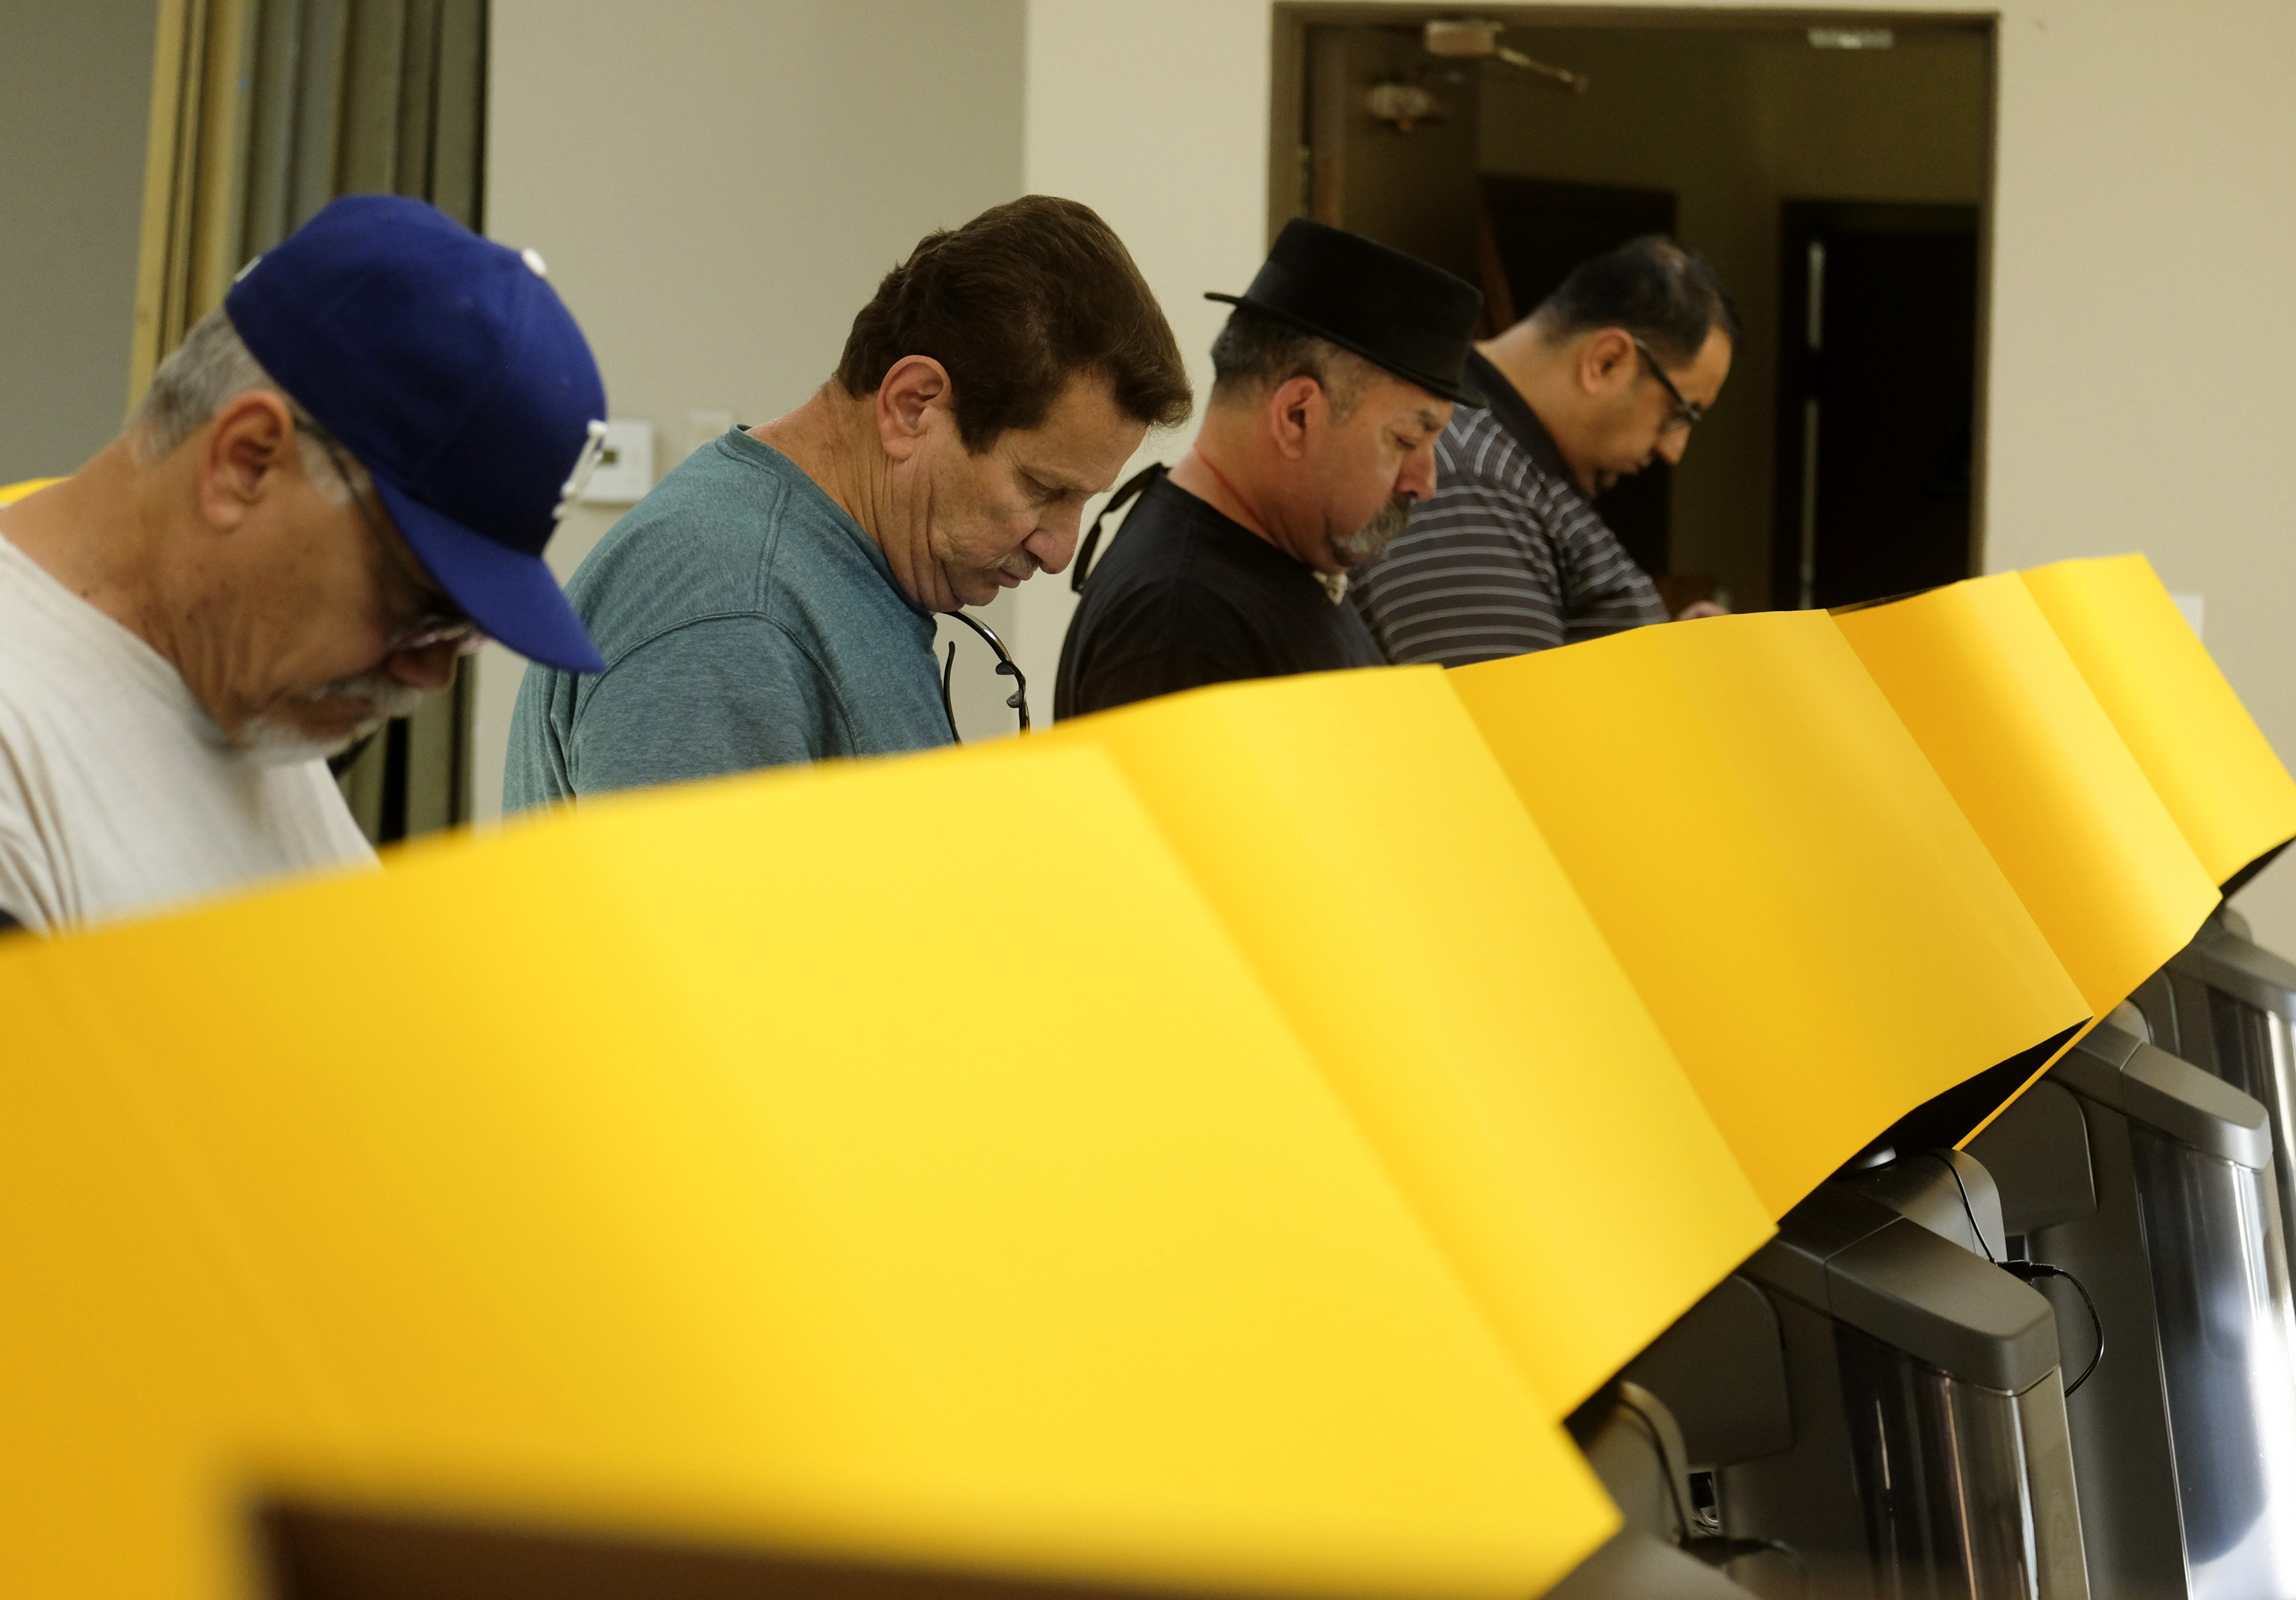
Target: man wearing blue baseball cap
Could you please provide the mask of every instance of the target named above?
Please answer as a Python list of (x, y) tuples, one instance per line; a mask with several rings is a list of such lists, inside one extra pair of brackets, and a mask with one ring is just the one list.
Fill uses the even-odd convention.
[(124, 434), (70, 477), (0, 511), (0, 921), (57, 928), (202, 898), (278, 874), (373, 859), (323, 760), (452, 680), (456, 658), (488, 636), (569, 671), (596, 670), (600, 659), (541, 557), (603, 435), (603, 388), (581, 332), (542, 276), (539, 258), (484, 241), (423, 203), (394, 196), (340, 199), (250, 267), (165, 362)]

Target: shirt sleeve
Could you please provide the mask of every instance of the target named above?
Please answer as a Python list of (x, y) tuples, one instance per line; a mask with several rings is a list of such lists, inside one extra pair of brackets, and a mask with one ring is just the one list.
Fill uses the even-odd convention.
[(843, 718), (824, 673), (783, 628), (763, 618), (709, 618), (666, 633), (619, 660), (581, 695), (566, 743), (567, 776), (577, 795), (667, 784), (821, 759), (832, 749), (831, 728)]
[(1563, 524), (1562, 540), (1564, 643), (1571, 643), (1669, 619), (1654, 585), (1598, 515), (1581, 503)]

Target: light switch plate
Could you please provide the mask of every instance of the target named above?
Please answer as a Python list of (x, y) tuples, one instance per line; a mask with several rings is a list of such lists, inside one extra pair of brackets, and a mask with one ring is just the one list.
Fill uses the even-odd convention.
[(607, 422), (605, 439), (596, 466), (580, 498), (586, 504), (630, 505), (644, 497), (653, 486), (653, 427), (649, 419), (619, 419)]

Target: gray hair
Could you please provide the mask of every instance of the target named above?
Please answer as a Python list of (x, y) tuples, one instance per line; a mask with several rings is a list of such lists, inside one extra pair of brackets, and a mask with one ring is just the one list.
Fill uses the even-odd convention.
[[(160, 365), (127, 427), (131, 446), (139, 462), (148, 465), (168, 456), (217, 415), (227, 402), (253, 390), (267, 390), (285, 399), (297, 422), (297, 440), (304, 472), (331, 500), (348, 505), (350, 490), (329, 462), (324, 431), (263, 368), (248, 349), (221, 307), (201, 318)], [(365, 471), (345, 451), (338, 451), (355, 488), (363, 493), (369, 483)]]
[(1244, 306), (1234, 309), (1211, 349), (1214, 399), (1245, 399), (1275, 390), (1297, 376), (1309, 377), (1324, 391), (1333, 419), (1341, 421), (1353, 413), (1366, 390), (1383, 374), (1374, 364), (1289, 323)]

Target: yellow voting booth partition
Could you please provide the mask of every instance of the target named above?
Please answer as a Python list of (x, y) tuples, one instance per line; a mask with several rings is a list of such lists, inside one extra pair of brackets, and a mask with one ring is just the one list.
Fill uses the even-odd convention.
[(1769, 1218), (1568, 880), (1439, 669), (1416, 668), (1294, 677), (1208, 688), (1062, 725), (1051, 737), (1109, 751), (1250, 962), (1559, 1417), (1616, 1371), (1769, 1236)]
[(2135, 555), (2062, 562), (2020, 576), (2133, 756), (2214, 882), (2227, 883), (2257, 859), (2296, 836), (2296, 784), (2144, 558)]
[[(1453, 1275), (1301, 1043), (1107, 756), (1086, 748), (951, 756), (702, 785), (402, 853), (389, 873), (307, 883), (184, 915), (0, 952), (0, 1230), (9, 1448), (0, 1453), (0, 1591), (212, 1598), (252, 1591), (242, 1512), (261, 1495), (1141, 1591), (1516, 1596), (1538, 1593), (1611, 1531), (1616, 1514)], [(1034, 847), (979, 898), (946, 865), (973, 841), (1025, 835)]]
[(2109, 1011), (2192, 938), (2219, 898), (2214, 882), (2102, 708), (2025, 582), (2004, 573), (1841, 614), (1834, 620), (1957, 802), (2096, 1015)]
[[(1752, 615), (1637, 631), (1580, 646), (1456, 670), (1452, 682), (1765, 1202), (1779, 1215), (1901, 1118), (1967, 1084), (1972, 1101), (1937, 1108), (1946, 1124), (1922, 1136), (1949, 1142), (1979, 1122), (2092, 1013), (2017, 893), (1830, 617), (1800, 612)], [(2011, 1063), (2007, 1083), (1971, 1079)]]

